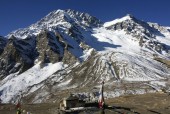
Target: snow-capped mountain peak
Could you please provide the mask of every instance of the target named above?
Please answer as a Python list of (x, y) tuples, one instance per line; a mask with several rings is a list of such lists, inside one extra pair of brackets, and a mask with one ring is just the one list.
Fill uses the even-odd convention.
[(133, 18), (135, 17), (130, 14), (127, 14), (127, 15), (121, 18), (113, 20), (114, 21), (105, 22), (103, 26), (105, 27), (109, 27), (115, 24), (120, 23), (124, 21), (135, 19)]
[(8, 38), (12, 36), (10, 35), (14, 35), (17, 38), (21, 39), (25, 39), (28, 36), (33, 36), (39, 34), (41, 31), (42, 30), (46, 29), (50, 31), (55, 31), (59, 29), (68, 29), (72, 27), (73, 25), (81, 27), (83, 29), (85, 29), (91, 27), (96, 27), (100, 25), (101, 23), (102, 22), (95, 17), (88, 15), (90, 14), (80, 12), (73, 10), (69, 9), (67, 10), (57, 10), (50, 13), (39, 21), (34, 24), (33, 24), (27, 28), (21, 29), (17, 29), (19, 30), (14, 31), (7, 35)]
[[(133, 16), (128, 14), (128, 15), (122, 18), (113, 20), (114, 21), (104, 23), (104, 27), (109, 30), (116, 31), (123, 31), (127, 34), (131, 35), (131, 36), (135, 37), (135, 41), (139, 42), (140, 46), (142, 47), (144, 46), (152, 50), (156, 51), (160, 53), (162, 53), (162, 51), (167, 52), (168, 52), (169, 48), (164, 44), (166, 44), (165, 41), (161, 40), (160, 41), (160, 37), (169, 37), (170, 35), (170, 33), (167, 27), (161, 26), (159, 24), (155, 23), (146, 22), (138, 19)], [(166, 42), (168, 42), (167, 40)]]

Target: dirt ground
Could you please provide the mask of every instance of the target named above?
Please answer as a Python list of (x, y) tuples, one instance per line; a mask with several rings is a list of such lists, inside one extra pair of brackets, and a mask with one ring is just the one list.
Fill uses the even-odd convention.
[[(108, 106), (106, 110), (105, 108), (105, 114), (170, 114), (170, 95), (162, 93), (148, 93), (150, 94), (138, 95), (132, 95), (124, 96), (112, 99), (108, 99), (107, 98), (106, 103)], [(22, 107), (25, 111), (26, 112), (21, 114), (26, 114), (27, 111), (31, 112), (33, 114), (59, 114), (58, 109), (58, 103), (50, 103), (46, 104), (23, 104)], [(16, 114), (16, 110), (14, 105), (10, 104), (1, 104), (0, 107), (0, 114)], [(95, 110), (88, 110), (81, 112), (77, 113), (80, 114), (101, 114), (101, 110), (97, 109)]]
[(106, 101), (108, 104), (116, 108), (114, 109), (117, 110), (119, 109), (120, 112), (128, 112), (133, 114), (133, 112), (139, 114), (170, 114), (170, 96), (169, 94), (153, 93), (149, 93), (151, 94), (137, 95), (132, 95), (120, 97), (114, 99), (110, 99)]

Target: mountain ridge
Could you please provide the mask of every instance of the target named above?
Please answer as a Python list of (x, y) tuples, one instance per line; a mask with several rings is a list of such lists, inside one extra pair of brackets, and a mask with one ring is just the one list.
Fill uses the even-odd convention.
[[(82, 23), (82, 26), (88, 26), (89, 23), (92, 23), (91, 21), (96, 20), (96, 22), (93, 22), (95, 27), (96, 25), (94, 24), (98, 24), (101, 23), (99, 22), (101, 21), (96, 18), (86, 13), (82, 13), (74, 10), (66, 9), (68, 10), (56, 10), (50, 13), (39, 21), (34, 24), (30, 25), (27, 30), (26, 28), (24, 29), (20, 29), (15, 31), (11, 33), (8, 36), (7, 34), (8, 39), (12, 33), (15, 37), (15, 33), (16, 31), (16, 34), (18, 34), (19, 30), (21, 35), (18, 37), (21, 37), (24, 33), (25, 31), (30, 32), (28, 33), (32, 35), (34, 32), (36, 35), (37, 30), (35, 29), (37, 28), (41, 30), (48, 29), (55, 29), (55, 26), (59, 26), (59, 27), (65, 24), (65, 26), (69, 28), (70, 26), (71, 28), (70, 21), (73, 25), (74, 22), (74, 24), (78, 24), (80, 26)], [(83, 23), (84, 20), (85, 20), (87, 21), (84, 21), (88, 23)], [(40, 32), (38, 29), (38, 33)], [(31, 30), (33, 29), (34, 31)], [(54, 22), (54, 26), (53, 24)]]
[[(98, 19), (86, 13), (82, 13), (77, 11), (68, 9), (69, 10), (57, 10), (50, 13), (39, 21), (31, 25), (27, 28), (17, 30), (12, 32), (7, 35), (8, 40), (4, 47), (0, 56), (0, 95), (3, 103), (15, 102), (22, 97), (25, 102), (35, 103), (48, 102), (52, 102), (61, 93), (67, 90), (76, 94), (85, 94), (89, 93), (87, 89), (98, 88), (100, 80), (105, 80), (106, 86), (106, 90), (105, 95), (109, 97), (113, 97), (130, 93), (135, 94), (151, 92), (155, 91), (150, 87), (154, 86), (156, 91), (166, 87), (167, 92), (170, 89), (168, 85), (170, 76), (170, 72), (168, 66), (160, 60), (162, 59), (170, 62), (170, 33), (168, 28), (157, 24), (145, 22), (135, 18), (134, 16), (129, 15), (117, 20), (111, 21), (109, 26), (105, 26), (109, 23), (103, 23)], [(128, 83), (135, 83), (135, 86), (132, 86)], [(140, 87), (138, 87), (138, 83), (142, 83)], [(128, 87), (121, 87), (124, 85)], [(32, 98), (29, 101), (28, 98)]]

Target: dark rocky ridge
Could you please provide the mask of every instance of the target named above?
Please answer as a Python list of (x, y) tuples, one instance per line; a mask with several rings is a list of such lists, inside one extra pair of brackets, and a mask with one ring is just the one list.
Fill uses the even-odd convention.
[[(19, 40), (14, 37), (14, 36), (10, 36), (12, 37), (8, 40), (8, 42), (5, 47), (4, 50), (0, 56), (1, 60), (0, 58), (0, 65), (1, 63), (0, 67), (1, 71), (0, 70), (1, 79), (10, 74), (10, 73), (14, 73), (19, 71), (19, 73), (21, 73), (25, 71), (33, 65), (32, 59), (34, 59), (33, 52), (34, 54), (34, 48), (28, 43), (26, 42), (30, 41), (30, 38), (28, 38), (24, 40)], [(32, 40), (31, 41), (32, 43)], [(28, 48), (25, 48), (26, 47)]]
[(7, 38), (6, 40), (3, 36), (0, 36), (0, 55), (1, 55), (5, 46), (7, 42)]
[(69, 52), (69, 48), (73, 48), (67, 44), (59, 33), (50, 32), (46, 30), (43, 30), (41, 33), (34, 37), (29, 37), (25, 39), (17, 39), (16, 37), (12, 36), (9, 38), (8, 42), (4, 48), (1, 55), (0, 56), (0, 70), (1, 68), (0, 75), (1, 79), (5, 78), (8, 75), (12, 73), (15, 73), (19, 71), (19, 74), (27, 70), (34, 65), (35, 62), (41, 62), (42, 68), (44, 63), (54, 63), (62, 61), (68, 64), (75, 61), (78, 61), (74, 55)]

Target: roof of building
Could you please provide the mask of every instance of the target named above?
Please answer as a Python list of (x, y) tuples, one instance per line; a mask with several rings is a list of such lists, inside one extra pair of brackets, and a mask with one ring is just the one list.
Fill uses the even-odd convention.
[(68, 98), (65, 99), (67, 100), (79, 100), (79, 98), (78, 97), (71, 94)]

